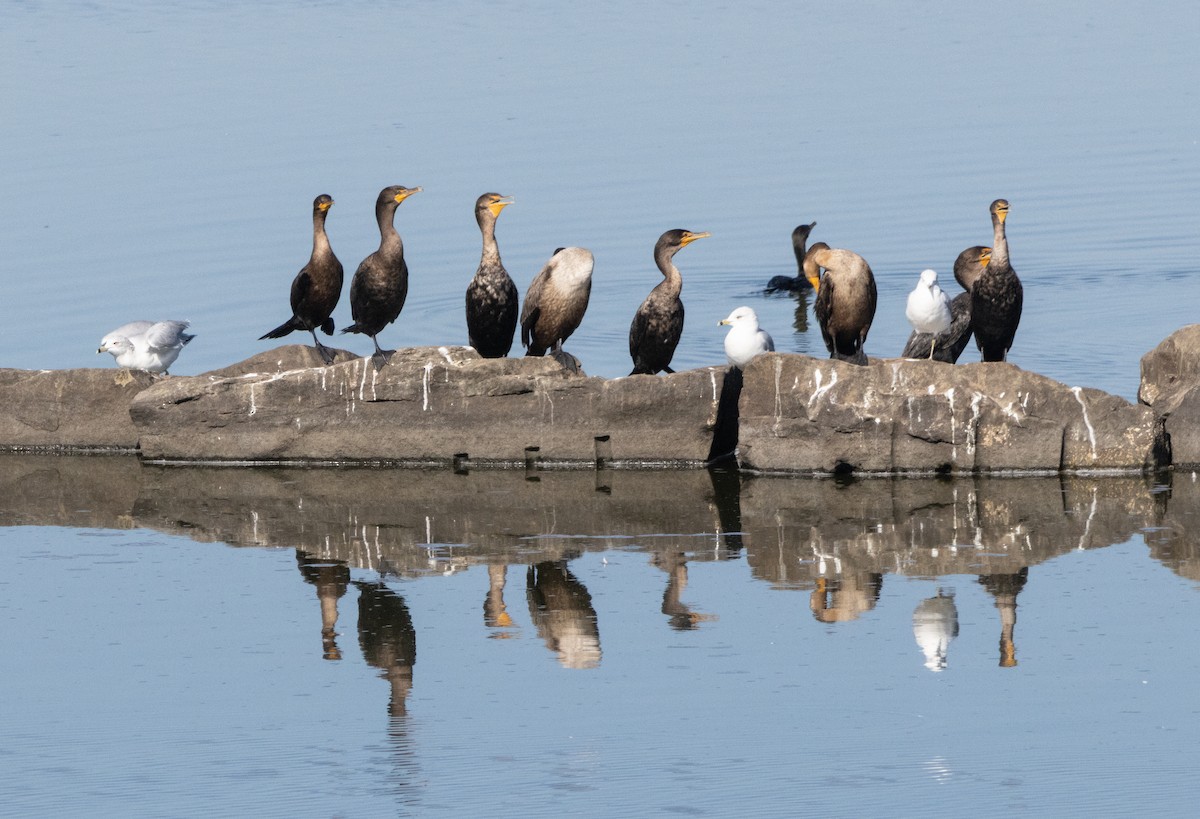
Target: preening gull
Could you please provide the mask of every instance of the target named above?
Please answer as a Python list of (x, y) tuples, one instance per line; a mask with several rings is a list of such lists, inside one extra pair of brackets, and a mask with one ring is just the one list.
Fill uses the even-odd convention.
[[(907, 299), (906, 316), (916, 332), (936, 335), (945, 331), (950, 327), (952, 318), (949, 300), (947, 296), (937, 283), (937, 273), (931, 269), (921, 271), (918, 283)], [(932, 359), (936, 341), (931, 341), (929, 356)]]
[(118, 366), (158, 373), (165, 373), (178, 357), (182, 349), (195, 336), (184, 332), (189, 326), (188, 321), (167, 320), (158, 322), (137, 321), (126, 324), (107, 334), (100, 343), (98, 353), (108, 352), (113, 355)]
[(734, 310), (727, 318), (720, 321), (718, 325), (727, 325), (731, 328), (724, 339), (724, 347), (729, 364), (735, 367), (742, 368), (758, 355), (775, 349), (773, 340), (769, 334), (760, 328), (758, 318), (754, 310), (746, 305)]

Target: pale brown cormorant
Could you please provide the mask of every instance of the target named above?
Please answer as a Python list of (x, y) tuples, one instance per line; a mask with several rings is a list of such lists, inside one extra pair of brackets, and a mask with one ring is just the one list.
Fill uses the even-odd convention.
[(306, 330), (312, 333), (316, 350), (327, 364), (333, 364), (333, 354), (318, 341), (315, 330), (319, 327), (326, 335), (332, 335), (335, 327), (331, 315), (339, 300), (343, 281), (343, 267), (332, 251), (325, 229), (326, 215), (334, 200), (328, 195), (322, 194), (313, 201), (313, 248), (309, 261), (296, 276), (291, 287), (290, 299), (293, 315), (287, 322), (261, 336), (259, 340), (280, 338), (296, 330)]
[(994, 236), (991, 258), (983, 272), (972, 286), (971, 325), (983, 362), (1004, 361), (1011, 346), (1020, 321), (1023, 299), (1022, 284), (1010, 264), (1005, 228), (1009, 205), (1006, 200), (1000, 199), (993, 202), (990, 207)]
[(587, 249), (576, 247), (558, 248), (531, 283), (527, 291), (520, 318), (522, 344), (527, 348), (526, 356), (542, 356), (549, 348), (557, 360), (570, 370), (577, 371), (575, 358), (563, 352), (563, 344), (578, 327), (588, 306), (594, 262), (593, 254)]
[(795, 277), (780, 275), (770, 278), (765, 292), (771, 293), (780, 291), (793, 292), (810, 289), (811, 286), (804, 274), (803, 267), (803, 262), (806, 255), (806, 243), (810, 233), (817, 223), (815, 221), (809, 224), (797, 226), (792, 233), (792, 242), (799, 275)]
[(407, 297), (409, 278), (402, 239), (394, 227), (394, 217), (398, 206), (407, 198), (422, 189), (395, 185), (383, 189), (378, 196), (375, 208), (377, 222), (381, 237), (379, 248), (364, 259), (357, 269), (350, 286), (350, 301), (353, 323), (343, 329), (341, 333), (359, 333), (371, 336), (375, 349), (373, 360), (377, 369), (382, 368), (394, 351), (382, 351), (376, 335), (399, 316)]
[(991, 247), (975, 246), (961, 252), (954, 263), (954, 275), (959, 284), (964, 288), (964, 292), (958, 294), (950, 301), (951, 323), (948, 329), (934, 336), (924, 333), (912, 333), (901, 355), (905, 358), (918, 358), (924, 356), (932, 342), (934, 349), (933, 360), (955, 364), (971, 338), (971, 297), (970, 290), (974, 282), (982, 273), (990, 259)]
[[(868, 362), (863, 348), (874, 316), (877, 302), (877, 289), (871, 269), (864, 259), (852, 251), (832, 248), (820, 241), (807, 250), (803, 267), (806, 277), (816, 291), (814, 311), (831, 358), (862, 365)], [(823, 267), (824, 275), (819, 274)]]
[(650, 293), (637, 310), (630, 327), (629, 346), (634, 366), (631, 374), (655, 374), (662, 371), (674, 373), (669, 366), (682, 332), (684, 320), (684, 308), (680, 298), (683, 278), (671, 259), (679, 250), (697, 239), (711, 236), (708, 232), (695, 233), (680, 228), (664, 232), (654, 247), (654, 261), (665, 278)]
[(482, 235), (483, 245), (480, 264), (466, 291), (466, 315), (469, 343), (484, 358), (506, 357), (511, 349), (517, 323), (519, 299), (517, 288), (502, 264), (495, 236), (495, 223), (502, 209), (513, 202), (512, 198), (495, 193), (485, 193), (476, 201), (475, 214)]

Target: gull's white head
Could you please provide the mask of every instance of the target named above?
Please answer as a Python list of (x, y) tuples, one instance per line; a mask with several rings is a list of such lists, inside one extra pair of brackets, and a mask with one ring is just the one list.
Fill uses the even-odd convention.
[(936, 271), (929, 269), (924, 269), (920, 275), (920, 284), (925, 287), (930, 288), (937, 283), (938, 278)]
[(759, 325), (758, 318), (754, 310), (747, 306), (742, 306), (737, 308), (726, 318), (720, 321), (718, 325), (725, 325), (758, 329)]
[(108, 352), (115, 356), (119, 356), (124, 353), (134, 350), (133, 345), (126, 337), (114, 334), (110, 334), (103, 338), (96, 353), (101, 353)]

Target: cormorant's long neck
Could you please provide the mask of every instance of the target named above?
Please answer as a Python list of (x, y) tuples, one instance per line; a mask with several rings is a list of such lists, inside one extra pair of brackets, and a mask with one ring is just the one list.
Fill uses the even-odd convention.
[(331, 255), (331, 246), (325, 228), (326, 217), (328, 212), (325, 210), (319, 210), (314, 213), (313, 220), (313, 245), (312, 258)]
[(798, 267), (801, 273), (804, 274), (804, 264), (806, 252), (806, 245), (807, 233), (798, 233), (793, 235), (793, 247)]
[(682, 275), (673, 262), (673, 257), (678, 248), (665, 247), (656, 250), (655, 261), (665, 280), (659, 286), (663, 291), (676, 297), (680, 294), (682, 287)]
[(398, 203), (392, 201), (377, 205), (377, 221), (381, 236), (380, 252), (386, 255), (399, 255), (403, 253), (403, 246), (401, 238), (394, 226), (394, 219)]
[(991, 259), (988, 266), (999, 270), (1010, 266), (1005, 227), (998, 214), (992, 214), (994, 236)]
[(495, 234), (495, 228), (496, 220), (490, 213), (485, 211), (487, 217), (479, 219), (479, 224), (482, 235), (482, 247), (481, 268), (500, 264), (500, 254)]

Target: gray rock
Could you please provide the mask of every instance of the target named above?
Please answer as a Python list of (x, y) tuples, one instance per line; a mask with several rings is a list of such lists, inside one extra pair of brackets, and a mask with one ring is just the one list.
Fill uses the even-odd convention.
[(551, 358), (482, 359), (473, 349), (461, 347), (424, 347), (397, 351), (387, 366), (377, 371), (368, 358), (356, 358), (326, 367), (287, 367), (308, 349), (268, 351), (224, 373), (165, 380), (137, 396), (129, 410), (140, 434), (143, 455), (151, 460), (291, 461), (501, 464), (593, 464), (601, 462), (694, 467), (708, 461), (724, 372), (723, 368), (698, 369), (666, 376), (635, 376), (610, 380), (571, 375)]
[(1153, 408), (1162, 421), (1170, 443), (1172, 464), (1178, 467), (1194, 467), (1200, 465), (1200, 323), (1182, 328), (1171, 335), (1141, 359), (1141, 378), (1138, 395), (1139, 401)]
[(136, 449), (139, 434), (130, 419), (128, 409), (134, 396), (157, 380), (170, 380), (143, 371), (122, 369), (25, 370), (4, 369), (0, 371), (0, 404), (5, 408), (0, 417), (0, 448), (13, 450), (78, 451), (115, 451)]
[(1200, 384), (1200, 324), (1194, 324), (1179, 329), (1142, 357), (1140, 364), (1141, 376), (1138, 394), (1139, 401), (1149, 406), (1156, 406), (1181, 392)]
[(850, 472), (1001, 472), (1145, 470), (1164, 465), (1168, 457), (1162, 426), (1153, 411), (1097, 390), (1069, 386), (1005, 363), (955, 365), (913, 360), (873, 360), (865, 367), (799, 355), (769, 354), (758, 357), (746, 368), (740, 406), (739, 462), (744, 468), (769, 472), (831, 473)]

